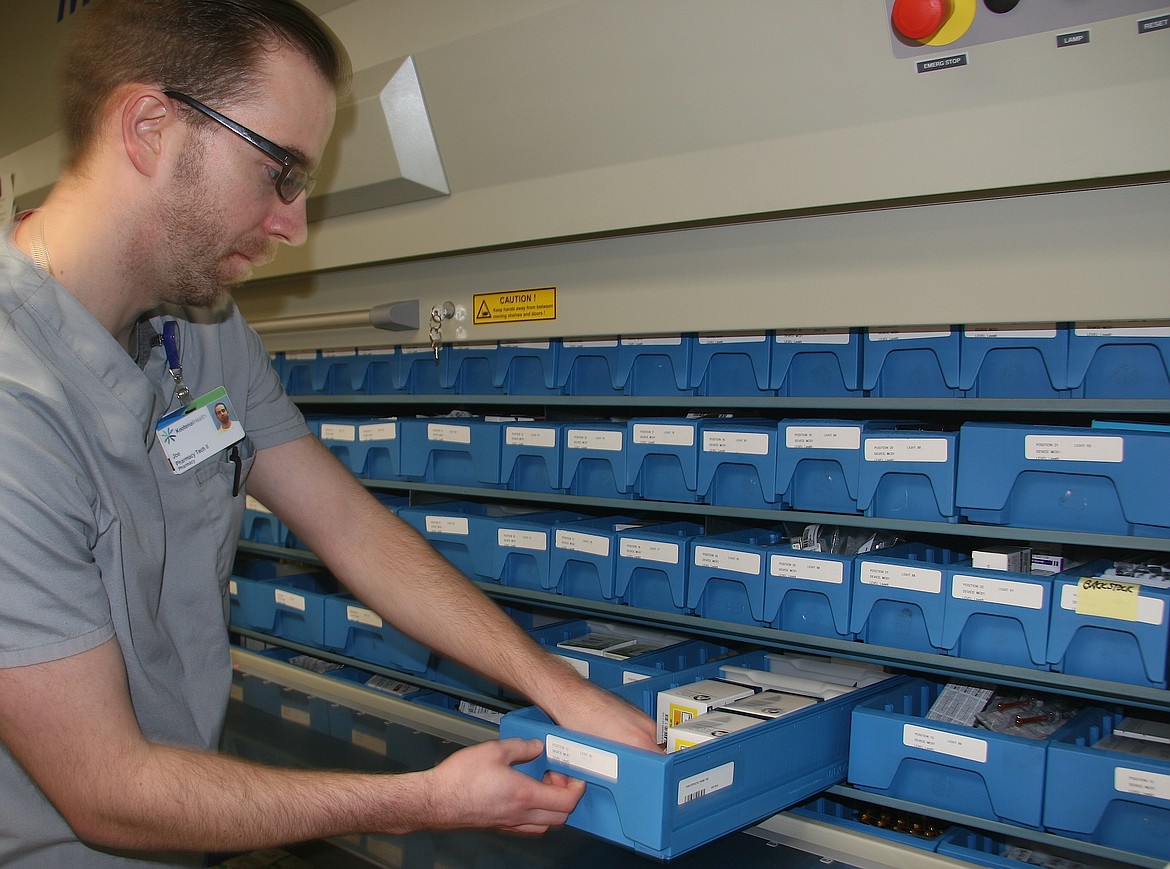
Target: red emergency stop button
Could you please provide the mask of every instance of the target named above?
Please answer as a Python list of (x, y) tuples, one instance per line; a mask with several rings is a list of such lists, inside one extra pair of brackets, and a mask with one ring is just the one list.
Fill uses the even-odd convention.
[(905, 38), (913, 40), (925, 40), (939, 30), (952, 12), (952, 0), (895, 0), (892, 10), (892, 23), (896, 31)]

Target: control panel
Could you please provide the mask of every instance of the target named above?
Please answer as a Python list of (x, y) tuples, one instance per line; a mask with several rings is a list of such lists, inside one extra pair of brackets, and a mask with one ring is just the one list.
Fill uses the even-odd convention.
[(1140, 34), (1170, 27), (1170, 15), (1163, 0), (1012, 0), (886, 0), (894, 56), (901, 58), (919, 57), (933, 54), (944, 48), (960, 48), (1056, 30), (1059, 46), (1080, 44), (1091, 40), (1089, 26), (1096, 22), (1151, 13), (1151, 17), (1136, 22)]

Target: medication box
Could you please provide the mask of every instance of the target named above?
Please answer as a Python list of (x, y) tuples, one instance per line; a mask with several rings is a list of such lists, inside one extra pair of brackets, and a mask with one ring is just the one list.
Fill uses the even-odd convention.
[(915, 679), (884, 688), (881, 693), (858, 704), (853, 711), (848, 780), (860, 789), (949, 811), (1037, 829), (1041, 828), (1049, 740), (1038, 740), (929, 719), (926, 714), (944, 687), (944, 683)]
[(956, 499), (960, 511), (970, 522), (1110, 534), (1170, 537), (1170, 432), (1101, 427), (1087, 428), (986, 423), (966, 423), (961, 427)]
[(1088, 711), (1052, 739), (1048, 750), (1044, 818), (1044, 826), (1051, 832), (1113, 848), (1170, 860), (1170, 761), (1153, 756), (1145, 756), (1101, 747), (1124, 715), (1118, 711), (1095, 708)]
[(660, 743), (666, 740), (671, 729), (716, 708), (756, 694), (753, 688), (718, 679), (710, 678), (659, 691), (656, 702), (657, 737)]
[(772, 350), (770, 386), (781, 396), (798, 397), (859, 397), (864, 394), (861, 384), (861, 334), (859, 330), (806, 330), (798, 332), (775, 334)]
[(1125, 576), (1101, 577), (1114, 563), (1109, 560), (1098, 560), (1055, 576), (1047, 658), (1056, 672), (1158, 688), (1167, 688), (1167, 659), (1170, 646), (1170, 581), (1140, 580)]
[(763, 719), (722, 710), (715, 710), (694, 717), (669, 728), (666, 737), (666, 752), (671, 753), (686, 749), (745, 730), (763, 723)]
[[(567, 824), (657, 859), (670, 859), (776, 812), (843, 780), (848, 750), (849, 714), (853, 706), (879, 690), (874, 685), (673, 755), (646, 751), (564, 729), (552, 723), (542, 711), (532, 708), (510, 712), (501, 723), (501, 737), (537, 738), (545, 742), (545, 755), (518, 768), (539, 780), (550, 769), (586, 781), (586, 791)], [(659, 690), (680, 687), (718, 675), (719, 663), (635, 683), (614, 692), (653, 716)], [(747, 666), (767, 666), (762, 652), (731, 659)]]

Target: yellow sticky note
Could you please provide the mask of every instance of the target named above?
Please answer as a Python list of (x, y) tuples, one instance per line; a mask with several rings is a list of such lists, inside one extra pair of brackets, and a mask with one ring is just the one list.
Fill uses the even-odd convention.
[(1101, 617), (1127, 621), (1137, 621), (1140, 586), (1136, 583), (1122, 581), (1108, 577), (1084, 577), (1079, 581), (1075, 610), (1077, 614)]

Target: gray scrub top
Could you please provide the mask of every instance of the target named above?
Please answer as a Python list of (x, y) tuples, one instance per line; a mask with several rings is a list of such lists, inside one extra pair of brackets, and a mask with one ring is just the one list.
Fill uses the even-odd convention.
[[(244, 509), (244, 494), (232, 495), (236, 465), (225, 450), (181, 475), (173, 474), (155, 435), (155, 422), (178, 407), (162, 348), (143, 340), (138, 364), (65, 288), (36, 269), (5, 233), (0, 242), (0, 487), (0, 668), (50, 661), (86, 651), (116, 636), (125, 659), (132, 703), (142, 730), (149, 740), (213, 749), (220, 737), (230, 682), (227, 587)], [(176, 312), (184, 380), (196, 397), (223, 385), (247, 437), (238, 444), (245, 481), (256, 451), (309, 434), (302, 416), (284, 392), (258, 336), (231, 305), (216, 321), (206, 312)], [(11, 867), (93, 867), (140, 865), (139, 859), (130, 860), (79, 844), (63, 819), (0, 744), (0, 865)], [(201, 857), (158, 854), (150, 865), (200, 865)], [(151, 319), (153, 330), (162, 333), (163, 316)], [(147, 340), (153, 332), (143, 323), (137, 335)]]

